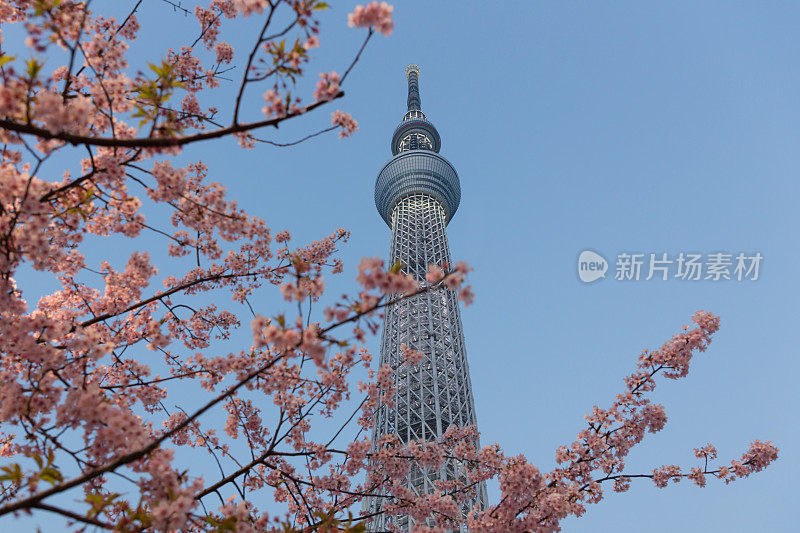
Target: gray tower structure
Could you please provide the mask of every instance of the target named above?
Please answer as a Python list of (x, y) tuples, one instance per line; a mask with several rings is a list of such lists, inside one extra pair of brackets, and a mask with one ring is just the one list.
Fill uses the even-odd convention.
[[(397, 390), (394, 409), (379, 406), (373, 437), (375, 443), (385, 434), (397, 434), (401, 442), (439, 440), (450, 425), (476, 425), (476, 417), (457, 296), (454, 291), (442, 288), (406, 299), (388, 308), (385, 316), (379, 364), (395, 367), (394, 380)], [(459, 206), (461, 190), (458, 176), (453, 166), (439, 154), (441, 143), (438, 131), (422, 111), (419, 90), (420, 67), (412, 64), (405, 68), (408, 85), (407, 111), (394, 132), (391, 143), (392, 157), (379, 173), (375, 187), (375, 201), (378, 212), (391, 229), (390, 265), (399, 264), (423, 286), (429, 264), (452, 263), (445, 229)], [(458, 465), (447, 463), (437, 471), (416, 469), (410, 476), (409, 486), (419, 493), (430, 492), (436, 479), (454, 479)], [(401, 365), (401, 344), (425, 353), (423, 360), (417, 365)], [(480, 483), (472, 502), (463, 509), (468, 512), (477, 502), (483, 509), (486, 504), (486, 488)], [(370, 531), (389, 531), (388, 517), (382, 516), (370, 524)], [(380, 497), (366, 502), (366, 510), (371, 513), (380, 510)], [(409, 517), (403, 517), (393, 525), (409, 531), (413, 525)]]

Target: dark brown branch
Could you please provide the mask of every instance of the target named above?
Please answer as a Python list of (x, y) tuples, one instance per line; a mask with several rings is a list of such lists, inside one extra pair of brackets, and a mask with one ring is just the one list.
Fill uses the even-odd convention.
[(207, 282), (233, 278), (238, 277), (254, 276), (254, 273), (246, 273), (242, 274), (232, 274), (208, 276), (177, 286), (134, 304), (133, 304), (118, 312), (114, 313), (107, 313), (83, 322), (77, 326), (83, 328), (101, 321), (115, 317), (143, 306), (191, 287), (195, 285)]
[(344, 83), (345, 80), (355, 65), (358, 61), (367, 44), (371, 38), (374, 33), (374, 29), (370, 28), (366, 37), (355, 57), (344, 73), (340, 81), (340, 85)]
[(48, 511), (65, 516), (74, 520), (106, 529), (113, 530), (115, 525), (105, 522), (86, 516), (81, 515), (68, 510), (41, 503), (37, 503), (31, 507)]
[(164, 148), (182, 146), (196, 142), (223, 137), (231, 134), (243, 132), (270, 126), (276, 126), (284, 121), (306, 113), (345, 95), (344, 91), (339, 91), (331, 100), (319, 101), (313, 103), (285, 116), (244, 124), (235, 124), (225, 128), (181, 137), (141, 138), (131, 139), (83, 136), (64, 132), (58, 133), (53, 133), (41, 127), (28, 123), (24, 124), (6, 119), (0, 119), (0, 128), (20, 134), (30, 134), (45, 139), (54, 139), (63, 141), (73, 145), (86, 145), (131, 148)]
[(298, 140), (286, 143), (279, 143), (262, 139), (251, 137), (255, 141), (263, 143), (272, 145), (278, 147), (283, 147), (294, 146), (314, 137), (318, 136), (336, 129), (340, 126), (336, 126), (332, 126), (308, 135)]
[(180, 3), (176, 3), (170, 0), (163, 0), (161, 1), (168, 4), (173, 7), (173, 11), (177, 11), (179, 10), (183, 12), (185, 16), (187, 16), (191, 14), (188, 10), (181, 6)]
[(275, 6), (270, 3), (270, 12), (249, 55), (235, 103), (233, 119), (233, 124), (237, 126), (240, 107), (246, 86), (248, 82), (248, 78), (251, 67), (256, 54), (259, 48), (264, 41), (264, 36), (271, 22), (274, 13), (276, 9)]

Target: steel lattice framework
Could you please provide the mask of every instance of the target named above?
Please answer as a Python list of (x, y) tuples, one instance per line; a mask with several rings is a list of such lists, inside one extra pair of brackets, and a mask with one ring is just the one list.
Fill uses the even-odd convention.
[[(389, 307), (385, 317), (379, 364), (396, 368), (393, 378), (397, 389), (394, 408), (380, 405), (372, 441), (377, 443), (384, 434), (396, 434), (402, 442), (439, 440), (450, 425), (476, 425), (476, 418), (458, 302), (454, 291), (441, 288), (399, 302)], [(406, 67), (408, 83), (408, 111), (394, 133), (391, 146), (394, 156), (379, 173), (375, 189), (376, 208), (391, 228), (391, 264), (400, 264), (405, 272), (412, 274), (424, 287), (428, 264), (452, 263), (445, 229), (460, 203), (460, 186), (458, 176), (451, 164), (439, 154), (440, 138), (436, 129), (421, 110), (418, 78), (421, 71), (416, 64)], [(439, 470), (414, 470), (409, 477), (409, 486), (418, 494), (429, 492), (437, 479), (455, 479), (460, 466), (447, 461)], [(380, 516), (370, 524), (370, 531), (387, 531), (392, 527), (408, 531), (413, 525), (411, 517), (402, 517), (389, 524), (390, 517)], [(425, 353), (422, 361), (415, 365), (401, 365), (401, 348), (402, 344)], [(486, 488), (480, 483), (473, 499), (462, 507), (465, 514), (477, 504), (484, 509), (486, 504)], [(381, 497), (366, 501), (365, 510), (371, 514), (380, 510)]]

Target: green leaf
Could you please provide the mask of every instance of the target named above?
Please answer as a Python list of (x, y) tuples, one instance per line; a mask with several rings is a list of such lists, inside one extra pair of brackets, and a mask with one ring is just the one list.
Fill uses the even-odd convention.
[(317, 10), (321, 10), (328, 9), (330, 5), (323, 1), (321, 1), (316, 3), (313, 7), (313, 9)]
[(55, 8), (60, 4), (62, 0), (37, 0), (34, 4), (34, 16), (42, 16), (45, 12), (49, 12), (51, 8)]
[(86, 494), (85, 501), (91, 505), (88, 515), (92, 518), (97, 516), (116, 499), (120, 496), (118, 493), (112, 493), (107, 495), (95, 493)]
[(43, 469), (40, 475), (40, 479), (51, 484), (51, 485), (55, 485), (63, 481), (63, 477), (60, 472), (57, 468), (51, 466)]
[(0, 67), (1, 67), (7, 63), (16, 59), (16, 56), (3, 55), (1, 56), (0, 57)]
[(165, 61), (163, 61), (160, 67), (156, 65), (148, 62), (148, 66), (159, 78), (166, 77), (169, 73), (172, 67), (170, 64)]
[(28, 74), (32, 81), (37, 76), (41, 69), (43, 65), (34, 59), (32, 58), (26, 61), (27, 74)]
[(6, 474), (0, 475), (0, 481), (11, 481), (15, 483), (18, 483), (22, 481), (23, 477), (22, 471), (20, 465), (17, 463), (15, 463), (9, 467), (8, 466), (0, 467), (0, 471), (6, 472)]

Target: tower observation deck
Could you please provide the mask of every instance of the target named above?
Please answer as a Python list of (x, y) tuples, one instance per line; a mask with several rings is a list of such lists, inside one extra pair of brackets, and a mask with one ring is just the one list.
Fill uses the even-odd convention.
[[(379, 363), (396, 369), (393, 377), (397, 391), (393, 409), (381, 404), (377, 413), (372, 442), (377, 443), (384, 434), (396, 434), (402, 442), (440, 440), (450, 425), (464, 426), (477, 424), (458, 302), (455, 292), (442, 288), (406, 299), (386, 308)], [(439, 153), (441, 141), (438, 131), (422, 110), (419, 88), (420, 67), (412, 64), (405, 69), (408, 85), (407, 111), (394, 132), (391, 142), (392, 157), (380, 171), (375, 186), (375, 202), (379, 214), (391, 229), (390, 264), (399, 264), (424, 287), (428, 264), (452, 263), (445, 229), (459, 206), (461, 191), (457, 170)], [(411, 489), (420, 494), (432, 491), (436, 480), (455, 479), (458, 465), (446, 461), (440, 469), (412, 469), (408, 482)], [(409, 532), (414, 524), (412, 518), (380, 515), (369, 526), (370, 531), (389, 531), (392, 526)], [(401, 365), (401, 348), (403, 344), (424, 353), (422, 361), (414, 365)], [(485, 484), (477, 485), (473, 499), (461, 508), (464, 515), (477, 504), (483, 509), (486, 504)], [(370, 498), (365, 504), (365, 511), (371, 514), (380, 511), (383, 498)]]

